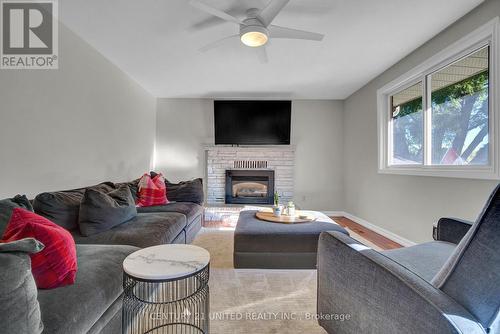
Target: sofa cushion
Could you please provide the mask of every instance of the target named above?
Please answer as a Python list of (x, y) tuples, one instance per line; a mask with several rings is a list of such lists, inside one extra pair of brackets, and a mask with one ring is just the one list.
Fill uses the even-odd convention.
[(408, 269), (427, 281), (430, 282), (451, 255), (455, 249), (457, 245), (448, 242), (434, 241), (413, 246), (384, 251), (380, 252), (385, 256), (390, 258)]
[(121, 297), (123, 291), (122, 282), (122, 263), (126, 256), (138, 249), (130, 246), (86, 245), (77, 245), (77, 253), (80, 270), (74, 285), (64, 287), (53, 290), (39, 290), (38, 299), (40, 304), (42, 317), (46, 333), (56, 334), (79, 333), (86, 333), (116, 300)]
[(197, 204), (189, 202), (176, 202), (163, 205), (147, 207), (141, 207), (137, 208), (138, 213), (153, 212), (177, 212), (186, 215), (187, 219), (187, 225), (189, 225), (193, 222), (195, 218), (203, 214), (203, 207)]
[(37, 291), (34, 279), (31, 273), (30, 253), (37, 253), (43, 249), (43, 244), (32, 238), (28, 238), (8, 243), (0, 243), (0, 303), (2, 310), (0, 313), (1, 333), (28, 333), (37, 334), (42, 332), (43, 326), (41, 319), (40, 308), (37, 298)]
[(107, 193), (92, 189), (87, 189), (81, 202), (79, 213), (79, 228), (82, 235), (88, 236), (103, 232), (108, 230), (131, 219), (137, 215), (134, 199), (128, 186), (124, 185), (117, 189)]
[(63, 191), (49, 192), (42, 193), (36, 196), (33, 204), (35, 212), (47, 218), (53, 222), (69, 230), (78, 229), (78, 219), (80, 203), (82, 199), (86, 189), (92, 189), (104, 192), (108, 192), (116, 188), (112, 182), (106, 182), (90, 187)]
[(181, 183), (172, 183), (167, 180), (165, 182), (166, 184), (168, 197), (169, 201), (184, 202), (190, 202), (198, 204), (202, 204), (204, 200), (203, 182), (201, 178), (198, 178), (193, 180), (180, 182)]
[(25, 195), (16, 195), (15, 197), (6, 199), (0, 200), (0, 236), (3, 234), (11, 217), (12, 212), (14, 208), (23, 208), (29, 211), (33, 211), (33, 208), (30, 202)]
[(11, 241), (20, 240), (26, 238), (33, 238), (44, 244), (45, 248), (41, 251), (31, 255), (31, 270), (38, 288), (51, 289), (75, 283), (74, 282), (77, 270), (76, 250), (74, 241), (70, 233), (60, 226), (53, 223), (46, 218), (21, 208), (14, 208), (11, 219), (2, 238), (7, 241)]
[(183, 230), (187, 225), (186, 218), (183, 214), (172, 212), (162, 212), (158, 213), (140, 213), (135, 217), (127, 222), (117, 226), (107, 231), (88, 237), (82, 236), (78, 231), (73, 231), (73, 236), (77, 244), (107, 244), (130, 245), (143, 248), (151, 246), (171, 243)]

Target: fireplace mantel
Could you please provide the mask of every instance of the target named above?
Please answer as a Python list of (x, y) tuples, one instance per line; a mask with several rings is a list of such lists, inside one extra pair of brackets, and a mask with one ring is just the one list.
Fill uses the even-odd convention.
[(207, 161), (207, 204), (225, 203), (225, 184), (226, 170), (246, 170), (250, 169), (261, 170), (273, 170), (275, 174), (275, 190), (279, 193), (282, 203), (293, 200), (294, 178), (295, 150), (295, 146), (291, 145), (275, 146), (238, 146), (204, 145)]

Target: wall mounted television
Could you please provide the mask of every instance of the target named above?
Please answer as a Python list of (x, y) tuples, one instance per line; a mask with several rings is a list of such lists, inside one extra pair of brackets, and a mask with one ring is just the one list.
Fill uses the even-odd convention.
[(291, 118), (291, 101), (281, 101), (215, 100), (214, 105), (215, 143), (217, 145), (290, 145)]

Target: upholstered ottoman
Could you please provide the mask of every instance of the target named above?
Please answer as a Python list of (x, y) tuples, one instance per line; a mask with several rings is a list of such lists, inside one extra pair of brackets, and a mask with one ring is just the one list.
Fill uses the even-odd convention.
[(348, 234), (346, 230), (324, 214), (312, 211), (305, 211), (308, 215), (313, 214), (318, 218), (312, 223), (286, 224), (268, 222), (260, 220), (255, 217), (256, 211), (241, 211), (234, 235), (234, 268), (243, 268), (282, 269), (316, 269), (316, 264), (318, 240), (321, 232), (326, 231), (336, 231)]

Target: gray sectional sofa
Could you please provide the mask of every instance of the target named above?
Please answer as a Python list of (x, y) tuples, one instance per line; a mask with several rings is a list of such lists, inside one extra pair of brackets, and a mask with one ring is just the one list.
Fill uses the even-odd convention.
[[(49, 290), (38, 290), (38, 297), (44, 329), (43, 333), (51, 334), (86, 333), (121, 333), (122, 281), (122, 263), (126, 256), (140, 248), (162, 244), (179, 243), (190, 243), (201, 228), (203, 217), (203, 208), (199, 200), (203, 201), (203, 188), (200, 179), (192, 181), (198, 183), (194, 191), (193, 202), (174, 202), (161, 206), (137, 208), (138, 213), (136, 217), (129, 221), (103, 232), (87, 237), (82, 235), (77, 228), (70, 231), (75, 239), (77, 250), (78, 269), (76, 281), (73, 285)], [(135, 197), (137, 180), (126, 184), (131, 188), (131, 192)], [(78, 195), (86, 188), (66, 191)], [(70, 207), (67, 212), (63, 213), (64, 217), (72, 217)], [(57, 198), (58, 191), (47, 198)], [(112, 183), (105, 183), (104, 187), (113, 187)], [(187, 199), (184, 192), (178, 198)], [(9, 311), (3, 310), (0, 305), (0, 313)], [(189, 187), (189, 191), (193, 192), (193, 187)], [(0, 225), (0, 234), (4, 230)], [(175, 193), (170, 194), (175, 199)], [(54, 205), (52, 209), (60, 206)]]

